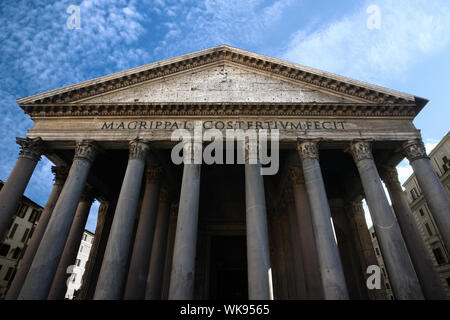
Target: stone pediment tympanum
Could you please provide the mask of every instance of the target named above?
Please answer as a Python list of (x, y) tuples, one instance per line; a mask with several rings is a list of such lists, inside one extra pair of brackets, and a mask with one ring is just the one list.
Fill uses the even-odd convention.
[(32, 117), (39, 116), (66, 116), (110, 115), (114, 113), (132, 115), (134, 111), (150, 115), (159, 112), (184, 112), (207, 105), (211, 108), (229, 108), (233, 114), (243, 112), (239, 104), (250, 110), (252, 105), (262, 108), (261, 112), (266, 112), (271, 105), (279, 105), (288, 115), (290, 109), (305, 115), (338, 114), (348, 114), (375, 116), (385, 115), (389, 116), (396, 115), (414, 117), (427, 102), (427, 100), (299, 65), (223, 45), (132, 69), (27, 97), (17, 100), (18, 104)]

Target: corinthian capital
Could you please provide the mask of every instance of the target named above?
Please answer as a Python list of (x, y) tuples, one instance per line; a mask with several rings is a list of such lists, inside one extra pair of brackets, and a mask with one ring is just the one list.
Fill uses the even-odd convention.
[(299, 156), (302, 161), (305, 159), (310, 158), (315, 159), (319, 159), (319, 156), (318, 141), (314, 140), (310, 140), (306, 141), (300, 142), (297, 145), (297, 150), (299, 154)]
[(381, 177), (386, 184), (388, 185), (392, 185), (396, 184), (400, 185), (400, 183), (398, 177), (398, 173), (395, 167), (385, 167), (381, 174)]
[(147, 182), (150, 182), (162, 180), (161, 179), (164, 172), (162, 168), (160, 167), (148, 167), (146, 171), (146, 178)]
[(26, 137), (28, 138), (16, 138), (16, 143), (20, 145), (21, 147), (20, 154), (19, 152), (19, 157), (23, 158), (27, 158), (37, 162), (38, 161), (39, 161), (41, 156), (46, 150), (46, 146), (45, 144), (40, 137), (34, 138), (30, 138)]
[(84, 140), (80, 142), (77, 142), (75, 150), (75, 154), (74, 159), (82, 159), (86, 160), (90, 162), (93, 162), (97, 153), (99, 148), (96, 142), (92, 140)]
[(145, 161), (149, 148), (147, 142), (141, 139), (135, 139), (129, 142), (129, 159), (139, 159)]
[(411, 162), (418, 159), (423, 158), (428, 158), (426, 151), (426, 149), (422, 141), (423, 140), (416, 139), (418, 140), (412, 140), (405, 143), (402, 147), (402, 152), (405, 157)]
[(371, 144), (370, 142), (366, 141), (355, 141), (357, 142), (352, 142), (350, 146), (349, 151), (352, 155), (355, 162), (358, 162), (365, 159), (373, 159)]
[(51, 169), (54, 175), (54, 183), (57, 184), (63, 184), (67, 177), (69, 170), (69, 168), (65, 166), (52, 166)]
[(304, 183), (303, 169), (299, 166), (292, 166), (290, 167), (289, 168), (289, 177), (293, 185), (305, 184)]

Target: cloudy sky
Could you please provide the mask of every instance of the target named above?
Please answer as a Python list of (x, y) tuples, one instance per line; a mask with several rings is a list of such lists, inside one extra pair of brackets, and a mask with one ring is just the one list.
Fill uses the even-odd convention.
[[(180, 1), (162, 0), (151, 1), (101, 0), (36, 0), (30, 1), (17, 0), (0, 2), (0, 144), (0, 179), (5, 181), (16, 161), (19, 149), (15, 142), (15, 136), (23, 137), (32, 126), (32, 122), (14, 102), (18, 98), (179, 55), (223, 44), (282, 59), (427, 98), (430, 102), (414, 121), (421, 130), (429, 152), (448, 131), (450, 91), (448, 77), (450, 70), (450, 2), (446, 0), (408, 0), (338, 1), (292, 0), (267, 1), (259, 0), (184, 0)], [(38, 165), (25, 194), (39, 204), (44, 205), (52, 186), (50, 168), (52, 164), (44, 158)], [(80, 7), (80, 29), (68, 29), (67, 22), (71, 14), (66, 11), (72, 5)], [(412, 172), (405, 160), (398, 167), (402, 182)], [(95, 227), (95, 214), (91, 214), (87, 226), (92, 232)], [(92, 212), (99, 208), (96, 202)]]

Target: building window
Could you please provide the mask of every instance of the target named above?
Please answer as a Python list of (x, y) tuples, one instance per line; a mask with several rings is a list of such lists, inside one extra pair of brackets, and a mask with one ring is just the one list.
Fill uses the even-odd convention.
[(372, 232), (372, 238), (375, 238), (375, 232)]
[(387, 289), (390, 289), (390, 287), (389, 283), (387, 283), (385, 284)]
[(426, 229), (430, 237), (433, 235), (432, 231), (428, 223), (424, 223)]
[(84, 238), (84, 239), (82, 240), (87, 241), (87, 235), (85, 233)]
[(0, 256), (7, 256), (8, 253), (10, 248), (10, 245), (6, 244), (2, 244), (0, 247)]
[(76, 279), (76, 275), (74, 272), (72, 280), (73, 284), (74, 283)]
[(9, 268), (6, 273), (4, 279), (5, 281), (9, 281), (9, 279), (10, 279), (14, 269), (13, 267), (9, 267)]
[(379, 257), (380, 253), (380, 252), (378, 248), (375, 248), (376, 253)]
[(20, 218), (24, 218), (25, 215), (28, 207), (26, 205), (22, 205), (19, 210), (17, 214), (18, 217)]
[(83, 246), (81, 244), (79, 252), (83, 252)]
[(440, 265), (445, 263), (446, 262), (442, 251), (439, 247), (434, 249), (433, 248), (433, 253), (436, 259), (436, 262)]
[(19, 224), (15, 223), (12, 228), (8, 237), (11, 238), (13, 238), (18, 227), (18, 225)]
[(28, 233), (29, 235), (30, 230), (28, 227), (25, 231), (21, 240), (22, 243), (25, 243), (27, 239)]
[(33, 209), (28, 220), (29, 222), (34, 223), (38, 220), (38, 217), (40, 212), (37, 210)]
[(12, 259), (18, 259), (21, 251), (22, 250), (18, 247), (13, 250)]
[(80, 266), (81, 260), (80, 259), (76, 259), (76, 263), (75, 261), (76, 266)]
[(424, 215), (424, 212), (422, 208), (420, 209), (419, 210), (420, 214), (423, 218)]
[(450, 287), (450, 277), (448, 278), (446, 278), (447, 285)]
[(444, 173), (448, 171), (450, 168), (450, 161), (445, 155), (442, 159), (443, 163), (443, 167)]

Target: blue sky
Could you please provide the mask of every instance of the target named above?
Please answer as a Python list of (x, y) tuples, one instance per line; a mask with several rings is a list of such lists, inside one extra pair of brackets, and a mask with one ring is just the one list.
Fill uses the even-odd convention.
[[(16, 136), (24, 137), (33, 124), (14, 101), (18, 98), (156, 61), (222, 44), (226, 44), (247, 50), (301, 64), (427, 98), (431, 101), (415, 120), (415, 125), (420, 128), (429, 151), (448, 132), (450, 115), (450, 89), (448, 78), (450, 71), (450, 4), (449, 0), (341, 1), (291, 0), (267, 1), (258, 0), (204, 1), (190, 0), (176, 1), (162, 0), (152, 1), (64, 0), (60, 1), (40, 0), (26, 1), (16, 0), (0, 2), (0, 144), (0, 179), (6, 180), (17, 158), (19, 148), (14, 142)], [(38, 165), (25, 194), (37, 203), (44, 205), (52, 186), (51, 163), (44, 158)], [(66, 23), (69, 15), (66, 11), (70, 5), (80, 6), (81, 29), (68, 29)], [(366, 10), (372, 5), (378, 6), (380, 14), (380, 29), (368, 29), (367, 21), (373, 13)], [(397, 167), (403, 182), (412, 171), (405, 160)], [(96, 202), (88, 221), (88, 229), (95, 229), (95, 210), (99, 207)]]

